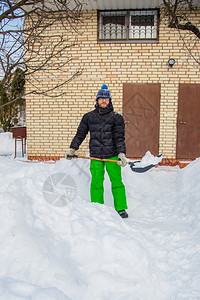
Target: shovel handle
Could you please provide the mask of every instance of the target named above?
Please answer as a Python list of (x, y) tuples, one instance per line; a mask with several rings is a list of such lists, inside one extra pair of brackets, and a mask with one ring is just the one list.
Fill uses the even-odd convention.
[[(158, 164), (159, 163), (155, 164), (151, 164), (144, 167), (135, 167), (135, 162), (136, 164), (142, 162), (140, 161), (136, 161), (134, 162), (127, 162), (127, 164), (129, 164), (132, 171), (139, 173), (143, 173), (149, 170)], [(90, 157), (78, 155), (74, 155), (70, 157), (73, 158), (80, 158), (93, 160), (102, 161), (112, 162), (117, 163), (118, 161), (119, 160), (103, 159), (92, 157)], [(160, 154), (162, 155), (158, 155), (157, 157), (163, 157), (164, 154)]]
[(80, 158), (94, 160), (100, 161), (111, 162), (117, 163), (119, 161), (117, 160), (103, 159), (92, 157), (83, 156), (79, 155), (73, 155), (72, 158)]

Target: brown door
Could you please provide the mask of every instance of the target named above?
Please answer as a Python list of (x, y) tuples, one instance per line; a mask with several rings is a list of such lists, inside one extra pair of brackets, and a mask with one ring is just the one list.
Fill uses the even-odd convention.
[(180, 84), (179, 87), (178, 110), (177, 127), (177, 159), (194, 159), (200, 156), (200, 84)]
[(160, 111), (160, 84), (133, 84), (129, 83), (123, 85), (123, 115), (125, 120), (126, 128), (125, 134), (126, 140), (127, 156), (130, 157), (141, 158), (148, 150), (154, 155), (158, 155), (159, 147), (159, 133)]

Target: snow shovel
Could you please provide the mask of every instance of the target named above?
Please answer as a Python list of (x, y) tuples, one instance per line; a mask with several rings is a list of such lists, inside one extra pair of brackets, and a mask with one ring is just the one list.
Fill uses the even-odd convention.
[[(153, 163), (145, 166), (139, 166), (139, 165), (141, 162), (141, 160), (136, 161), (132, 162), (128, 162), (127, 160), (127, 163), (130, 167), (132, 171), (139, 173), (143, 173), (149, 170), (158, 164), (162, 159), (164, 155), (165, 154), (161, 154), (155, 157), (161, 160), (154, 164)], [(73, 155), (72, 158), (80, 158), (93, 160), (102, 161), (112, 162), (116, 163), (119, 161), (117, 160), (103, 159), (92, 157), (83, 156), (79, 155)]]

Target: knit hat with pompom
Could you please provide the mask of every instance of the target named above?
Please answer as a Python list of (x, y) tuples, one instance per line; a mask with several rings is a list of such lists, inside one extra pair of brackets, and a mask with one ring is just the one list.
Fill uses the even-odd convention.
[(96, 96), (96, 101), (100, 98), (109, 98), (111, 102), (111, 98), (112, 99), (110, 90), (108, 90), (108, 86), (105, 84), (104, 83), (101, 87), (101, 88), (98, 92)]

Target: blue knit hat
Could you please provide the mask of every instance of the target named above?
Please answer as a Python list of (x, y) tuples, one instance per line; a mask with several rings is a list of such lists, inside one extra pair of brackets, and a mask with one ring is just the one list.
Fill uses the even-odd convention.
[(108, 86), (105, 84), (104, 83), (101, 87), (101, 88), (98, 92), (96, 96), (96, 101), (100, 98), (109, 98), (110, 100), (112, 99), (110, 90), (108, 90)]

